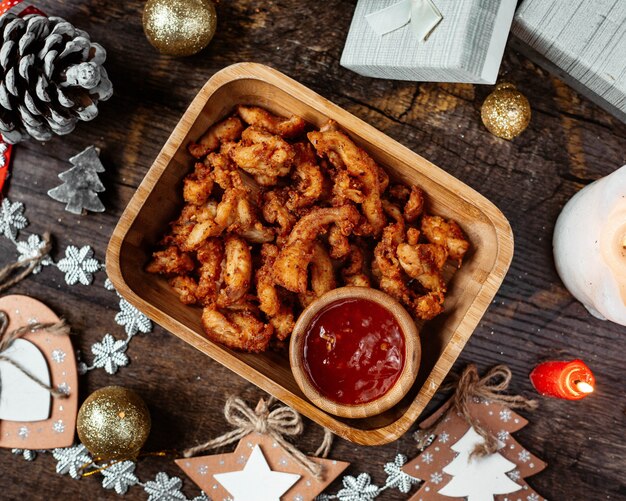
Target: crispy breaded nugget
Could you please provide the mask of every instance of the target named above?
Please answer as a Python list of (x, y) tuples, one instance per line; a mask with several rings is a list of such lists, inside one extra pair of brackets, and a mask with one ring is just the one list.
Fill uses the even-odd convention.
[(296, 221), (296, 217), (294, 213), (289, 210), (287, 206), (288, 194), (283, 190), (274, 190), (263, 193), (263, 200), (262, 213), (265, 220), (271, 224), (278, 224), (280, 228), (278, 231), (278, 236), (286, 236), (291, 230)]
[(286, 204), (288, 209), (295, 212), (310, 206), (320, 198), (324, 189), (324, 176), (320, 168), (317, 163), (316, 156), (311, 145), (302, 143), (297, 143), (293, 145), (295, 154), (294, 161), (294, 165), (291, 176), (291, 180), (294, 185), (289, 191), (289, 198)]
[(314, 300), (336, 287), (336, 283), (335, 274), (332, 261), (324, 245), (320, 242), (316, 241), (313, 247), (312, 259), (309, 266), (311, 282), (311, 290), (305, 292), (299, 295), (300, 303), (304, 308)]
[(258, 218), (255, 205), (250, 200), (250, 195), (248, 191), (242, 188), (233, 187), (226, 190), (220, 202), (215, 209), (214, 217), (198, 218), (197, 223), (189, 233), (183, 246), (184, 250), (195, 250), (208, 238), (218, 236), (225, 230), (239, 234), (252, 242), (259, 243), (268, 242), (274, 240), (274, 231), (262, 225)]
[(406, 240), (408, 244), (412, 245), (416, 245), (418, 244), (421, 233), (418, 229), (413, 227), (409, 227), (406, 231)]
[(145, 269), (150, 273), (169, 275), (183, 275), (192, 272), (195, 266), (193, 260), (189, 254), (182, 252), (177, 246), (169, 246), (166, 249), (154, 252), (151, 260)]
[(251, 311), (220, 311), (213, 307), (204, 307), (202, 317), (202, 326), (209, 339), (232, 348), (250, 352), (261, 352), (267, 349), (273, 330), (272, 325), (266, 325), (262, 322)]
[(411, 277), (418, 280), (426, 290), (446, 293), (446, 287), (441, 270), (447, 259), (448, 253), (445, 247), (435, 244), (421, 244), (413, 245), (402, 243), (397, 246), (397, 255), (400, 263), (405, 272)]
[(404, 207), (404, 216), (407, 222), (413, 222), (422, 214), (424, 206), (424, 196), (423, 192), (420, 187), (415, 186), (411, 186), (411, 192), (409, 198)]
[(336, 155), (341, 161), (341, 165), (334, 165), (340, 170), (344, 167), (351, 176), (358, 180), (362, 187), (364, 198), (361, 207), (370, 227), (369, 233), (376, 236), (380, 234), (385, 224), (385, 217), (383, 213), (381, 201), (381, 190), (379, 178), (379, 167), (374, 161), (363, 149), (359, 148), (341, 131), (332, 131), (322, 132), (312, 131), (307, 136), (319, 154), (327, 156), (332, 163)]
[(219, 291), (223, 282), (223, 277), (224, 245), (222, 239), (218, 238), (210, 238), (201, 245), (196, 254), (196, 257), (200, 264), (198, 272), (199, 276), (198, 288), (196, 294), (199, 302), (206, 306), (214, 304), (217, 300)]
[(371, 281), (367, 273), (366, 259), (363, 250), (352, 243), (350, 246), (350, 252), (340, 272), (345, 286), (371, 287)]
[(291, 169), (295, 155), (293, 147), (288, 143), (278, 136), (250, 126), (242, 133), (242, 140), (237, 146), (230, 150), (230, 156), (237, 166), (252, 175), (261, 186), (272, 186), (276, 184), (279, 178), (288, 175)]
[(318, 235), (324, 233), (329, 225), (336, 224), (344, 235), (349, 235), (359, 220), (359, 212), (352, 206), (347, 205), (339, 207), (313, 209), (296, 223), (285, 245), (280, 252), (276, 260), (274, 271), (276, 283), (293, 292), (304, 293), (307, 289), (307, 271), (308, 265), (312, 258), (315, 241)]
[(447, 221), (441, 217), (435, 216), (424, 215), (422, 219), (421, 228), (423, 233), (429, 242), (441, 245), (447, 248), (449, 255), (451, 259), (457, 260), (459, 268), (460, 267), (463, 257), (469, 248), (469, 243), (463, 232), (457, 223), (451, 219)]
[(231, 116), (217, 123), (210, 127), (197, 143), (191, 142), (188, 147), (190, 154), (198, 159), (219, 148), (221, 143), (236, 141), (240, 138), (244, 128), (243, 124), (239, 118), (235, 116)]
[(177, 276), (169, 280), (169, 284), (179, 296), (180, 301), (185, 304), (196, 304), (199, 302), (198, 297), (198, 285), (194, 278), (182, 275), (181, 276)]
[(252, 256), (247, 242), (239, 236), (230, 234), (225, 239), (224, 245), (225, 257), (225, 263), (223, 275), (224, 283), (224, 287), (220, 290), (217, 302), (219, 307), (227, 307), (240, 301), (246, 294), (250, 287), (252, 275)]
[(274, 282), (273, 269), (274, 263), (278, 253), (278, 248), (272, 244), (264, 244), (261, 249), (262, 264), (258, 269), (256, 275), (256, 282), (257, 294), (261, 311), (266, 314), (271, 324), (274, 328), (274, 333), (279, 340), (283, 340), (290, 335), (295, 324), (293, 310), (287, 303), (285, 296), (285, 291), (278, 288)]
[(328, 242), (330, 246), (330, 256), (334, 259), (341, 259), (348, 255), (350, 251), (350, 247), (349, 236), (344, 233), (341, 228), (335, 225), (331, 225), (328, 234)]
[(266, 110), (262, 108), (254, 106), (247, 106), (241, 105), (237, 107), (237, 112), (242, 119), (248, 124), (268, 131), (273, 134), (278, 135), (284, 138), (293, 138), (302, 134), (306, 126), (306, 122), (299, 116), (293, 115), (289, 118), (279, 117), (270, 113)]
[(207, 203), (211, 194), (213, 187), (213, 180), (211, 176), (211, 170), (204, 162), (196, 162), (194, 172), (185, 177), (183, 187), (183, 198), (188, 203), (199, 206)]

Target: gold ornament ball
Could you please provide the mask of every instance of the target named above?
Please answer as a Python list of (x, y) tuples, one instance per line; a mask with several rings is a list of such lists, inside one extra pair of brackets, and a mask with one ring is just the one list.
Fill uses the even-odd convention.
[(80, 440), (93, 456), (101, 460), (127, 460), (136, 458), (141, 448), (147, 439), (151, 428), (151, 419), (147, 406), (137, 393), (129, 389), (117, 386), (109, 386), (95, 391), (87, 398), (80, 408), (77, 419), (77, 430)]
[(512, 139), (524, 131), (527, 127), (530, 121), (531, 115), (531, 109), (528, 99), (510, 83), (502, 83), (497, 85), (495, 90), (486, 98), (481, 108), (481, 114), (482, 120), (487, 129), (494, 135), (508, 140)]
[(148, 0), (143, 10), (143, 23), (144, 31), (149, 42), (161, 53), (177, 57), (193, 55), (207, 46), (215, 34), (217, 23), (217, 17), (215, 7), (211, 0)]

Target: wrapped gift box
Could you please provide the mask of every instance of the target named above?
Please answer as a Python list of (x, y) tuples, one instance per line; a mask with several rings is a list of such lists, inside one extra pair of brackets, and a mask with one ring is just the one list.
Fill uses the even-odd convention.
[(574, 88), (626, 123), (626, 0), (597, 0), (592, 2), (584, 0), (524, 0), (516, 13), (512, 29), (512, 42), (515, 47), (545, 69), (556, 74)]
[(341, 60), (341, 65), (364, 76), (402, 80), (491, 84), (495, 83), (516, 6), (516, 0), (432, 0), (444, 18), (425, 40), (420, 40), (408, 24), (401, 28), (381, 36), (374, 31), (366, 19), (366, 15), (397, 3), (399, 0), (359, 0), (357, 5)]

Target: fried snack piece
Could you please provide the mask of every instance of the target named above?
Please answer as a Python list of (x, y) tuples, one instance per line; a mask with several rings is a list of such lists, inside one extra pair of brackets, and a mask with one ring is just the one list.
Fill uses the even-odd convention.
[(237, 166), (252, 175), (257, 183), (263, 186), (272, 186), (276, 184), (279, 178), (288, 175), (291, 169), (295, 155), (293, 147), (280, 137), (254, 127), (249, 127), (243, 132), (241, 142), (235, 147), (230, 150), (230, 156)]
[(379, 178), (379, 167), (365, 151), (357, 147), (342, 131), (330, 131), (324, 132), (312, 131), (307, 136), (319, 154), (327, 157), (340, 172), (344, 167), (350, 176), (358, 180), (362, 188), (364, 199), (361, 206), (370, 228), (360, 233), (364, 234), (371, 234), (377, 237), (381, 233), (386, 221), (383, 213), (381, 201), (381, 188)]
[(469, 242), (458, 224), (452, 220), (447, 221), (441, 217), (435, 216), (424, 215), (422, 219), (421, 230), (429, 242), (444, 246), (448, 251), (450, 258), (456, 260), (459, 267), (465, 254), (469, 248)]
[(408, 201), (411, 191), (409, 187), (403, 184), (394, 184), (389, 187), (388, 196), (401, 203), (405, 203)]
[(294, 187), (289, 190), (289, 197), (286, 203), (287, 208), (293, 212), (298, 212), (299, 210), (310, 206), (320, 198), (324, 189), (324, 176), (320, 168), (317, 164), (316, 156), (311, 145), (302, 143), (297, 143), (293, 145), (295, 154), (294, 161), (294, 166), (291, 175), (291, 180)]
[(205, 332), (211, 340), (235, 349), (258, 353), (266, 350), (273, 333), (272, 325), (267, 325), (260, 321), (252, 311), (245, 310), (239, 311), (228, 310), (220, 311), (214, 307), (204, 307), (202, 317), (202, 325)]
[(153, 253), (152, 259), (145, 269), (150, 273), (169, 275), (183, 275), (192, 272), (195, 267), (193, 260), (189, 254), (181, 251), (178, 247), (172, 245), (164, 249)]
[(328, 237), (328, 242), (330, 246), (330, 256), (334, 259), (342, 259), (350, 253), (350, 244), (348, 236), (342, 230), (339, 226), (333, 225), (329, 228)]
[(211, 170), (204, 162), (196, 162), (194, 172), (185, 177), (183, 187), (183, 197), (186, 202), (195, 205), (200, 206), (207, 203), (212, 192), (214, 183), (211, 174)]
[(402, 267), (407, 274), (418, 281), (426, 290), (446, 293), (446, 286), (441, 271), (448, 257), (448, 253), (445, 247), (435, 244), (422, 244), (412, 245), (405, 243), (400, 243), (397, 248), (397, 256)]
[(226, 237), (224, 242), (225, 262), (223, 273), (224, 287), (220, 290), (217, 302), (218, 308), (227, 307), (237, 303), (244, 298), (250, 287), (252, 274), (252, 257), (249, 246), (245, 240), (239, 236), (230, 234)]
[(404, 216), (407, 222), (411, 223), (415, 221), (423, 213), (424, 203), (424, 196), (423, 192), (420, 188), (416, 186), (412, 186), (410, 194), (407, 202), (404, 207)]
[(277, 234), (281, 237), (288, 235), (296, 221), (296, 217), (294, 213), (289, 210), (287, 206), (287, 202), (289, 195), (283, 190), (274, 190), (263, 193), (262, 215), (267, 222), (271, 224), (278, 224), (280, 229)]
[(307, 306), (316, 299), (332, 289), (336, 288), (336, 283), (335, 274), (332, 261), (324, 245), (320, 242), (316, 241), (313, 247), (312, 259), (309, 266), (311, 282), (311, 290), (305, 292), (299, 295), (300, 302), (303, 307)]
[(266, 130), (272, 134), (278, 135), (284, 138), (293, 138), (302, 134), (306, 126), (306, 122), (299, 116), (293, 115), (289, 118), (279, 117), (262, 108), (254, 106), (249, 106), (239, 105), (236, 110), (240, 117), (249, 125)]
[(416, 245), (418, 244), (421, 233), (419, 229), (412, 227), (408, 227), (406, 233), (406, 240), (408, 244), (412, 245)]
[(312, 258), (315, 241), (318, 235), (324, 233), (329, 225), (336, 224), (344, 235), (349, 235), (359, 220), (359, 213), (352, 205), (345, 205), (340, 207), (322, 208), (313, 209), (296, 223), (287, 240), (286, 244), (280, 252), (275, 262), (274, 275), (276, 283), (293, 292), (304, 293), (307, 289), (307, 268)]
[(359, 180), (352, 177), (350, 175), (346, 170), (339, 170), (335, 175), (333, 179), (332, 196), (332, 204), (338, 206), (350, 202), (362, 205), (366, 198), (363, 192), (363, 187)]
[(223, 263), (225, 255), (223, 241), (219, 238), (210, 238), (203, 243), (196, 253), (196, 257), (200, 265), (198, 272), (199, 276), (198, 286), (196, 294), (199, 302), (205, 306), (212, 305), (217, 301), (218, 295), (223, 283)]
[(353, 244), (354, 245), (350, 245), (350, 252), (343, 267), (341, 269), (341, 275), (346, 286), (371, 287), (371, 281), (367, 273), (367, 266), (365, 254), (362, 249)]
[(225, 230), (236, 233), (255, 243), (268, 242), (274, 240), (274, 233), (271, 229), (266, 227), (260, 222), (256, 213), (256, 206), (250, 199), (250, 193), (244, 188), (231, 187), (225, 191), (221, 201), (216, 207), (213, 218), (210, 214), (202, 218), (196, 218), (197, 223), (189, 233), (183, 246), (184, 250), (195, 250), (208, 238), (218, 236)]
[(238, 117), (232, 116), (222, 121), (215, 124), (209, 128), (196, 144), (193, 142), (189, 144), (188, 149), (192, 156), (199, 159), (213, 151), (219, 148), (221, 143), (236, 141), (240, 138), (244, 128), (243, 124)]
[(175, 291), (179, 295), (179, 299), (182, 303), (191, 305), (199, 303), (198, 292), (198, 284), (193, 277), (181, 275), (173, 278), (169, 280), (169, 284)]
[(258, 269), (256, 273), (256, 290), (259, 301), (259, 307), (262, 312), (265, 313), (274, 329), (274, 333), (279, 340), (285, 340), (291, 333), (295, 324), (294, 315), (292, 309), (287, 303), (284, 290), (279, 289), (274, 282), (273, 269), (275, 260), (278, 255), (278, 249), (276, 245), (270, 244), (264, 244), (261, 249), (262, 264)]
[(397, 249), (407, 239), (403, 217), (399, 207), (386, 201), (385, 208), (397, 221), (385, 227), (380, 241), (374, 249), (374, 260), (372, 264), (372, 273), (378, 279), (379, 288), (405, 305), (411, 314), (420, 319), (431, 319), (443, 311), (443, 305), (444, 296), (443, 292), (429, 292), (424, 295), (419, 294), (409, 286), (409, 279), (403, 270), (397, 255)]

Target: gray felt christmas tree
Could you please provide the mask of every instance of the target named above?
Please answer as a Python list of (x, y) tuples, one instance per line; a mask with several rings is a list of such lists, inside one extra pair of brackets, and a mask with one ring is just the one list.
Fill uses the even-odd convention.
[(106, 171), (99, 159), (99, 149), (94, 146), (90, 146), (69, 160), (75, 166), (57, 176), (65, 183), (48, 191), (48, 195), (55, 200), (66, 203), (65, 210), (74, 214), (82, 214), (87, 210), (95, 212), (103, 212), (105, 208), (96, 193), (105, 191), (105, 187), (100, 180), (98, 174)]

